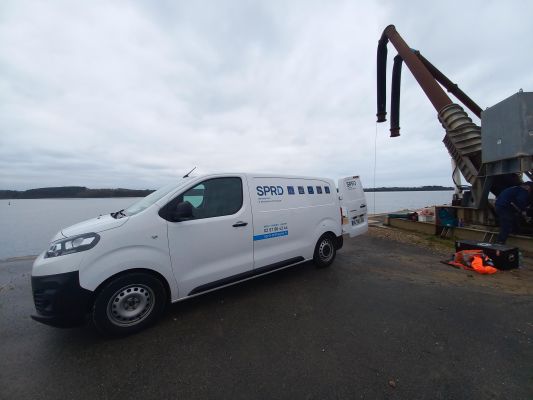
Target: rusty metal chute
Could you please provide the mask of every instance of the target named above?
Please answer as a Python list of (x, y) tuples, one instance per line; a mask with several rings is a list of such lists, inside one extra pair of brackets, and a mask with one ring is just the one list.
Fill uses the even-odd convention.
[(446, 106), (453, 102), (442, 89), (435, 79), (414, 52), (409, 47), (398, 33), (393, 25), (389, 25), (384, 31), (378, 43), (377, 62), (377, 82), (378, 122), (384, 122), (386, 114), (386, 74), (387, 52), (387, 45), (389, 41), (393, 44), (401, 58), (405, 63), (437, 111), (438, 112)]
[(488, 174), (482, 159), (481, 127), (476, 125), (460, 105), (453, 102), (443, 89), (445, 88), (480, 119), (483, 110), (454, 83), (417, 51), (410, 48), (395, 29), (394, 25), (389, 25), (385, 29), (378, 43), (377, 58), (377, 122), (386, 122), (386, 79), (387, 45), (390, 41), (399, 53), (394, 60), (392, 76), (391, 101), (391, 137), (400, 136), (399, 114), (400, 106), (400, 87), (402, 63), (405, 63), (434, 107), (437, 112), (438, 118), (446, 132), (443, 142), (453, 160), (463, 176), (472, 187), (471, 207), (480, 208), (485, 206), (489, 190), (497, 195), (505, 188), (522, 182), (520, 177), (517, 173), (497, 174)]
[(415, 51), (415, 53), (420, 60), (429, 71), (432, 75), (441, 85), (445, 87), (448, 92), (452, 94), (466, 106), (470, 110), (479, 118), (481, 118), (482, 108), (474, 102), (468, 95), (462, 91), (456, 83), (454, 83), (449, 79), (439, 70), (422, 55), (419, 51)]

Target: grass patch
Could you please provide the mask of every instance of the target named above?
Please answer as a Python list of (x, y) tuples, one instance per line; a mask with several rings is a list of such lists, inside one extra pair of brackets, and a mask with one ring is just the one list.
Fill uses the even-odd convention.
[(455, 239), (447, 239), (441, 238), (435, 235), (429, 235), (425, 237), (425, 241), (426, 240), (432, 244), (437, 245), (452, 249), (455, 249)]

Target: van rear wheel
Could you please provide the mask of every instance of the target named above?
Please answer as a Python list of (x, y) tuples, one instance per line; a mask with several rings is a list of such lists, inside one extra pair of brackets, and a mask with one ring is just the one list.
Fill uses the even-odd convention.
[(93, 321), (98, 330), (108, 335), (115, 336), (127, 335), (138, 332), (155, 322), (164, 310), (166, 303), (166, 291), (161, 281), (154, 276), (144, 273), (137, 272), (120, 276), (107, 283), (98, 294), (93, 306)]
[(329, 234), (324, 234), (318, 241), (315, 248), (314, 256), (313, 260), (317, 267), (326, 267), (331, 265), (335, 258), (336, 254), (336, 249), (334, 241), (333, 236)]

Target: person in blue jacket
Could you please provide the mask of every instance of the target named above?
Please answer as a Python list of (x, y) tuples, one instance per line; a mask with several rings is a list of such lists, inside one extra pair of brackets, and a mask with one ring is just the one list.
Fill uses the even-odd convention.
[(526, 210), (530, 204), (531, 200), (531, 194), (533, 191), (533, 182), (527, 182), (521, 185), (510, 187), (502, 191), (496, 200), (495, 204), (496, 212), (499, 218), (500, 228), (496, 243), (504, 245), (510, 233), (516, 230), (516, 227), (521, 214), (526, 218)]

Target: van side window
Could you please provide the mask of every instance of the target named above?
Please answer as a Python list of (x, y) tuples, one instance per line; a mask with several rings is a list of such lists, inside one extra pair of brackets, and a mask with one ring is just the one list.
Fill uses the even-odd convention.
[(308, 194), (314, 194), (313, 186), (307, 186), (308, 192)]
[(295, 194), (294, 187), (292, 186), (287, 186), (287, 190), (289, 195), (293, 195)]
[(320, 186), (316, 186), (317, 194), (322, 194), (322, 187)]
[(298, 186), (298, 190), (299, 194), (303, 194), (305, 193), (304, 188), (303, 186)]
[(193, 219), (202, 219), (234, 214), (241, 209), (243, 202), (243, 192), (241, 179), (236, 177), (228, 178), (216, 178), (207, 180), (197, 185), (181, 195), (176, 200), (175, 204), (187, 201), (193, 206)]
[(330, 194), (330, 190), (329, 186), (325, 186), (324, 190), (325, 188), (325, 193)]
[(194, 187), (196, 188), (191, 189), (183, 195), (183, 201), (187, 201), (191, 203), (194, 208), (197, 208), (201, 206), (203, 202), (204, 198), (205, 186), (201, 184)]

